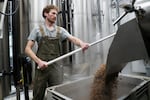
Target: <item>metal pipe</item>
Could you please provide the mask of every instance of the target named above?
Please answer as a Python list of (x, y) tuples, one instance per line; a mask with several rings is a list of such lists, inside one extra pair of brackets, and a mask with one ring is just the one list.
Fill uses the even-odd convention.
[[(119, 2), (119, 0), (116, 0), (116, 12), (118, 18), (120, 15)], [(120, 22), (118, 22), (117, 26), (119, 27), (120, 26)]]
[(66, 28), (66, 13), (65, 4), (65, 0), (63, 0), (62, 3), (62, 14), (63, 24), (63, 28)]
[[(50, 61), (48, 61), (48, 65), (49, 65), (60, 60), (72, 55), (82, 50), (82, 48), (78, 48), (80, 49), (77, 49), (71, 52), (57, 58)], [(113, 34), (107, 36), (96, 41), (90, 44), (89, 43), (89, 47), (93, 46), (94, 45), (107, 39), (115, 35), (117, 33), (113, 33)]]
[(114, 23), (113, 21), (113, 25), (117, 24), (122, 18), (128, 14), (128, 12), (125, 12), (118, 18), (117, 19)]
[(0, 71), (0, 77), (4, 76), (3, 75), (2, 71), (1, 73)]
[[(5, 16), (3, 15), (1, 15), (0, 26), (0, 39), (3, 38), (3, 25)], [(2, 12), (5, 13), (7, 5), (8, 0), (5, 0), (4, 3), (3, 7)]]

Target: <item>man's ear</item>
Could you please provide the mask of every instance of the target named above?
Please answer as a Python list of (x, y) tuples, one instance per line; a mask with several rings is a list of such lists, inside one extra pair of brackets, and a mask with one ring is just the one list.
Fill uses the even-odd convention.
[(48, 13), (45, 12), (44, 15), (46, 18), (48, 15)]

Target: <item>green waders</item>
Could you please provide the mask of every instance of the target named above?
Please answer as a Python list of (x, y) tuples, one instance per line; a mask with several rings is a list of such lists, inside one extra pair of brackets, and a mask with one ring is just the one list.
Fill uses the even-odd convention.
[[(50, 65), (45, 69), (43, 70), (35, 68), (35, 80), (33, 86), (33, 100), (42, 100), (44, 99), (45, 91), (47, 87), (48, 86), (52, 86), (57, 85), (61, 83), (62, 83), (63, 79), (63, 71), (61, 66), (56, 63), (54, 63)], [(42, 36), (41, 41), (40, 41), (37, 53), (37, 56), (41, 59), (45, 61), (49, 61), (59, 56), (60, 56), (60, 44), (58, 28), (57, 29), (57, 36), (55, 37), (51, 37), (53, 38), (44, 35), (44, 32), (41, 26), (41, 30)]]

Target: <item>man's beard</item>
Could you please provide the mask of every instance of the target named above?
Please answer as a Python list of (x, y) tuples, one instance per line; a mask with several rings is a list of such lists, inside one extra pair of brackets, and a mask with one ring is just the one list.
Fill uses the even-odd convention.
[(53, 23), (51, 24), (55, 23), (56, 20), (54, 20), (48, 19), (48, 22)]

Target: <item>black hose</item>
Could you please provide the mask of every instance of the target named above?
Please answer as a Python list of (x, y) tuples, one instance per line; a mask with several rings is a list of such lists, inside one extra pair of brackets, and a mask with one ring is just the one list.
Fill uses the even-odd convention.
[(15, 14), (17, 11), (19, 7), (19, 3), (18, 2), (20, 1), (17, 1), (17, 6), (13, 12), (11, 13), (4, 13), (0, 11), (0, 14), (2, 14), (6, 16), (10, 16)]
[(132, 7), (136, 1), (137, 0), (133, 0), (132, 3)]

